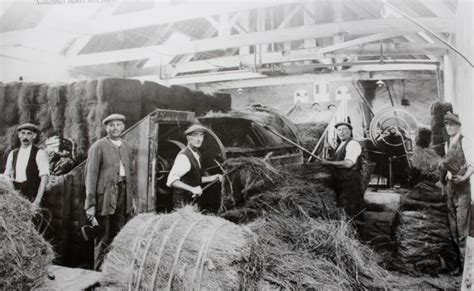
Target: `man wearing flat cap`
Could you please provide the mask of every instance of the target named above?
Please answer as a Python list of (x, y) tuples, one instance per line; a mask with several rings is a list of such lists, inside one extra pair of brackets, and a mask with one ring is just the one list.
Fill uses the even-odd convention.
[(192, 124), (184, 133), (187, 140), (187, 147), (180, 151), (176, 157), (167, 179), (167, 187), (174, 187), (173, 200), (173, 206), (176, 208), (195, 202), (197, 203), (198, 207), (201, 207), (199, 199), (203, 192), (200, 184), (211, 182), (217, 179), (222, 180), (222, 175), (218, 174), (207, 176), (202, 176), (202, 163), (201, 156), (198, 149), (200, 148), (203, 142), (205, 134), (208, 130), (207, 128), (199, 124)]
[(338, 122), (335, 126), (339, 143), (332, 160), (321, 159), (322, 164), (333, 167), (333, 179), (337, 201), (337, 206), (343, 208), (347, 216), (356, 222), (356, 226), (360, 229), (363, 219), (363, 214), (361, 213), (364, 208), (364, 194), (361, 187), (362, 149), (359, 143), (352, 139), (352, 124), (345, 122)]
[(133, 189), (131, 181), (131, 164), (132, 159), (131, 154), (131, 149), (127, 142), (121, 138), (125, 125), (125, 117), (120, 114), (111, 114), (103, 120), (107, 136), (96, 141), (89, 149), (86, 167), (86, 179), (85, 177), (86, 191), (85, 207), (87, 219), (92, 222), (96, 221), (98, 225), (95, 230), (94, 266), (95, 270), (100, 270), (106, 250), (114, 238), (130, 217), (136, 211), (135, 196), (135, 189)]
[(460, 259), (459, 266), (459, 270), (462, 270), (466, 244), (466, 240), (469, 232), (470, 206), (471, 202), (470, 191), (470, 183), (469, 179), (474, 171), (473, 164), (466, 160), (463, 149), (463, 137), (461, 133), (461, 123), (457, 115), (448, 111), (444, 117), (445, 128), (449, 138), (445, 144), (445, 157), (440, 161), (439, 166), (441, 173), (440, 178), (445, 188), (447, 195), (448, 216), (451, 235), (459, 250)]
[(4, 174), (9, 176), (13, 181), (15, 189), (21, 192), (21, 194), (33, 203), (33, 207), (39, 208), (48, 181), (49, 173), (49, 167), (48, 158), (46, 152), (33, 144), (39, 132), (39, 128), (35, 125), (31, 123), (26, 123), (21, 125), (17, 129), (18, 135), (21, 145), (20, 147), (13, 150), (8, 155), (6, 167)]

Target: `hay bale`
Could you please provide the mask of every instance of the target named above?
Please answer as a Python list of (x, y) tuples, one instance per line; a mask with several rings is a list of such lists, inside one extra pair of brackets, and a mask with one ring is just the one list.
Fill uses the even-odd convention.
[(170, 88), (161, 85), (154, 82), (149, 81), (145, 81), (142, 85), (141, 96), (141, 100), (142, 104), (141, 105), (142, 111), (141, 115), (145, 116), (152, 111), (157, 108), (164, 109), (170, 109), (172, 105), (173, 101), (172, 100), (172, 96)]
[(35, 214), (29, 201), (22, 197), (15, 191), (8, 177), (0, 174), (0, 243), (2, 263), (0, 269), (0, 290), (29, 290), (33, 289), (41, 284), (48, 271), (47, 268), (52, 263), (53, 255), (52, 247), (36, 230), (32, 221)]
[(88, 129), (87, 120), (85, 120), (83, 114), (84, 108), (82, 104), (82, 96), (85, 96), (87, 81), (83, 81), (75, 82), (68, 85), (66, 94), (67, 102), (65, 112), (66, 116), (65, 120), (64, 137), (72, 139), (77, 144), (77, 160), (81, 161), (86, 158), (89, 144)]
[(0, 120), (6, 125), (14, 125), (19, 123), (19, 117), (17, 99), (18, 101), (19, 92), (22, 86), (22, 82), (15, 82), (6, 84), (5, 92), (4, 97), (4, 106), (0, 107)]
[[(0, 113), (2, 113), (4, 106), (5, 108), (6, 98), (6, 85), (0, 82)], [(3, 124), (4, 120), (3, 121), (3, 116), (0, 115), (0, 124)]]
[(177, 290), (187, 289), (230, 290), (245, 289), (244, 282), (256, 282), (245, 277), (245, 271), (241, 269), (251, 258), (254, 239), (250, 230), (217, 217), (201, 215), (188, 206), (170, 214), (157, 215), (153, 214), (142, 214), (132, 219), (122, 230), (113, 241), (110, 251), (105, 259), (103, 267), (103, 285), (113, 288), (121, 289), (134, 288), (148, 290), (170, 288)]
[(194, 105), (194, 96), (193, 92), (189, 88), (175, 85), (171, 85), (170, 89), (172, 97), (172, 102), (170, 105), (170, 109), (188, 111), (193, 111)]
[(452, 104), (450, 103), (435, 102), (431, 106), (431, 111), (430, 109), (431, 118), (432, 143), (436, 152), (440, 157), (445, 155), (443, 143), (448, 137), (444, 125), (444, 115), (449, 111), (453, 112)]
[(279, 289), (296, 290), (310, 289), (317, 290), (359, 290), (390, 287), (386, 281), (387, 272), (377, 265), (377, 257), (368, 247), (362, 244), (356, 239), (354, 230), (344, 221), (325, 220), (302, 217), (275, 215), (270, 215), (263, 220), (249, 226), (259, 236), (258, 242), (261, 247), (261, 257), (265, 258), (264, 263), (263, 279), (268, 282), (275, 288)]
[(212, 109), (213, 111), (222, 112), (227, 112), (231, 110), (232, 100), (231, 95), (227, 93), (221, 93), (217, 92), (212, 94), (214, 98), (215, 102), (215, 107), (214, 105)]
[(40, 135), (39, 139), (41, 143), (48, 138), (56, 134), (57, 134), (52, 126), (51, 113), (52, 108), (49, 103), (47, 94), (49, 86), (44, 84), (40, 85), (36, 97), (37, 109), (34, 120), (34, 123), (38, 125), (40, 129)]
[(61, 84), (55, 84), (49, 86), (47, 92), (47, 100), (51, 116), (51, 124), (53, 128), (58, 134), (62, 136), (65, 124), (65, 111), (67, 103), (66, 92), (68, 86)]
[(96, 120), (99, 121), (103, 120), (108, 114), (115, 113), (123, 114), (126, 118), (125, 124), (127, 128), (134, 124), (141, 119), (142, 115), (141, 101), (142, 95), (142, 86), (139, 80), (112, 78), (99, 78), (97, 84), (96, 92), (99, 106), (102, 106), (104, 110), (96, 112)]

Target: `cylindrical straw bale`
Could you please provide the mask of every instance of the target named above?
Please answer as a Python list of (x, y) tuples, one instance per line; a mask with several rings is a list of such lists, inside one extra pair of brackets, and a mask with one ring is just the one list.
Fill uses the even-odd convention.
[(13, 189), (12, 183), (7, 176), (0, 175), (0, 255), (2, 263), (0, 267), (0, 290), (31, 290), (41, 285), (48, 271), (48, 266), (52, 263), (53, 255), (53, 251), (51, 246), (35, 228), (32, 220), (35, 213), (32, 208), (30, 202), (24, 198)]
[(164, 289), (185, 290), (201, 289), (206, 290), (238, 290), (245, 280), (242, 269), (243, 263), (249, 261), (255, 240), (253, 234), (248, 228), (237, 225), (218, 217), (202, 215), (189, 206), (169, 214), (158, 215), (154, 214), (142, 214), (129, 221), (112, 243), (110, 251), (106, 257), (103, 267), (103, 285), (118, 289), (141, 290), (160, 290)]

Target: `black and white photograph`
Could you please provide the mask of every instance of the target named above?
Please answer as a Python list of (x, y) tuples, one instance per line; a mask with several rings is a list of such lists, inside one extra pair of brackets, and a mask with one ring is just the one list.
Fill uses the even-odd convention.
[(0, 290), (76, 291), (163, 290), (474, 290), (474, 133), (474, 0), (0, 0)]

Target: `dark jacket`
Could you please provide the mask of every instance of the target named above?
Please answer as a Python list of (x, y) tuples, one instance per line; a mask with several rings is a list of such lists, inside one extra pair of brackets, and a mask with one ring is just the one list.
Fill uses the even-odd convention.
[(132, 167), (131, 149), (125, 140), (122, 140), (122, 145), (118, 147), (112, 143), (108, 137), (104, 137), (96, 142), (90, 147), (86, 166), (86, 177), (85, 181), (86, 187), (86, 193), (85, 208), (86, 210), (92, 206), (96, 206), (96, 215), (109, 215), (114, 214), (117, 206), (118, 186), (120, 163), (121, 159), (125, 170), (126, 178), (126, 189), (127, 193), (126, 202), (126, 212), (129, 213), (133, 210), (133, 204), (132, 200), (135, 196), (135, 191), (131, 177)]

